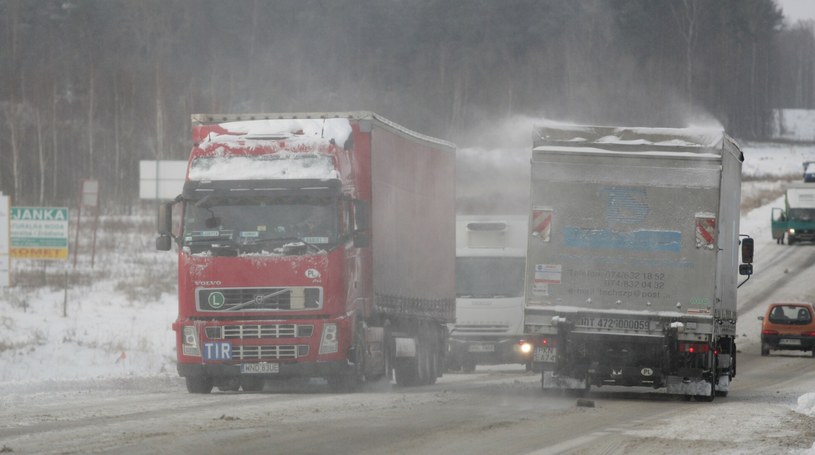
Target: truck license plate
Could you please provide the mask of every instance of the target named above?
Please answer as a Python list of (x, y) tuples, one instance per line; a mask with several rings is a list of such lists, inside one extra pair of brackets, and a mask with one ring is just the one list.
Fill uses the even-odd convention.
[(610, 318), (600, 317), (583, 317), (578, 319), (575, 325), (578, 327), (582, 327), (596, 329), (623, 330), (634, 330), (645, 331), (649, 330), (650, 325), (648, 320), (638, 319)]
[(492, 344), (472, 344), (468, 346), (468, 351), (471, 352), (482, 352), (480, 353), (487, 352), (494, 352), (496, 347)]
[(274, 363), (260, 362), (262, 363), (241, 364), (240, 371), (245, 374), (256, 374), (279, 373), (279, 363)]
[(783, 338), (779, 340), (779, 345), (796, 346), (797, 346), (801, 345), (801, 341), (798, 339), (785, 339)]
[(534, 362), (548, 362), (552, 363), (556, 362), (557, 351), (557, 347), (536, 347), (534, 355)]

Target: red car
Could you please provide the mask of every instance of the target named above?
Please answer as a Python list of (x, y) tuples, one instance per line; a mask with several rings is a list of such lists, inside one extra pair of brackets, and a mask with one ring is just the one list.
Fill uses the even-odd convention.
[(759, 316), (759, 320), (762, 320), (761, 339), (761, 356), (768, 356), (771, 350), (791, 350), (810, 351), (815, 358), (815, 309), (811, 303), (803, 302), (778, 302), (770, 305), (764, 316)]

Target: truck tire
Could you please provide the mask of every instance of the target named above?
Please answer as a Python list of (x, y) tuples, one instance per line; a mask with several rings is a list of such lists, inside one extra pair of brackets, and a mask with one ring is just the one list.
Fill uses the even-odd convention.
[(405, 387), (409, 387), (418, 385), (419, 374), (417, 362), (415, 358), (399, 358), (395, 360), (394, 371), (397, 385)]
[(244, 392), (258, 392), (263, 390), (265, 382), (264, 378), (246, 377), (241, 378), (241, 387)]
[(187, 389), (189, 393), (205, 394), (209, 394), (212, 390), (213, 386), (213, 379), (205, 376), (186, 376), (185, 379)]

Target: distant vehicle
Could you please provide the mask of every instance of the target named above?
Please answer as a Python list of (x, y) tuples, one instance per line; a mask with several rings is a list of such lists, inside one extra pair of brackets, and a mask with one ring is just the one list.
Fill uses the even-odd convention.
[[(752, 274), (753, 240), (739, 234), (739, 209), (742, 154), (737, 144), (719, 129), (633, 128), (567, 125), (557, 123), (535, 129), (531, 166), (530, 223), (527, 254), (525, 332), (536, 336), (533, 368), (542, 370), (542, 388), (584, 393), (592, 386), (641, 386), (667, 389), (668, 393), (709, 401), (726, 394), (736, 369), (737, 274)], [(739, 244), (744, 264), (739, 262)]]
[(815, 241), (815, 185), (797, 182), (789, 185), (785, 193), (785, 208), (772, 208), (771, 219), (771, 234), (778, 244), (783, 244), (785, 235), (789, 245), (803, 241)]
[(815, 358), (815, 309), (811, 303), (803, 302), (780, 302), (769, 305), (764, 316), (759, 316), (758, 319), (762, 321), (761, 336), (761, 356), (768, 356), (771, 350), (789, 350), (810, 351)]
[(815, 161), (806, 161), (803, 163), (804, 171), (803, 178), (804, 182), (815, 182)]
[(456, 322), (450, 326), (448, 368), (468, 372), (474, 371), (477, 364), (503, 364), (516, 363), (529, 364), (531, 357), (531, 345), (526, 342), (523, 334), (524, 322), (524, 283), (527, 227), (528, 218), (524, 215), (458, 215), (457, 219), (456, 242)]

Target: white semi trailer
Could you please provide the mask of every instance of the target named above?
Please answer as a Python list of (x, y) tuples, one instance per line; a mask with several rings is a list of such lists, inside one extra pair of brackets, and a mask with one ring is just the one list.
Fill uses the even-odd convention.
[[(738, 276), (752, 274), (752, 238), (739, 235), (740, 179), (743, 156), (737, 144), (721, 130), (576, 126), (552, 123), (537, 127), (534, 131), (526, 279), (525, 331), (534, 335), (534, 363), (542, 372), (542, 388), (586, 392), (592, 385), (647, 386), (706, 401), (727, 393), (729, 384), (736, 373), (736, 304)], [(739, 262), (739, 243), (745, 265)]]

